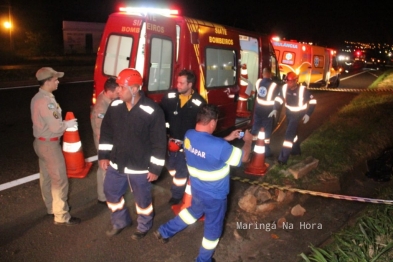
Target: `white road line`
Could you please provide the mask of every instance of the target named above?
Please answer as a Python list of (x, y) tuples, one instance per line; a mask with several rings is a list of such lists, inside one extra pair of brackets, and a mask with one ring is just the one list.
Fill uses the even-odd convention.
[(377, 78), (379, 77), (379, 76), (369, 71), (368, 73)]
[[(0, 91), (7, 90), (20, 89), (27, 88), (31, 88), (35, 87), (36, 88), (40, 86), (38, 85), (27, 85), (23, 86), (9, 87), (5, 87), (1, 88), (0, 86)], [(64, 82), (64, 84), (69, 84), (84, 83), (93, 82), (93, 80), (84, 80), (82, 81), (76, 81), (68, 82)]]
[(39, 179), (39, 173), (35, 174), (19, 179), (6, 183), (0, 185), (0, 191), (17, 186), (34, 180)]
[(362, 72), (349, 76), (342, 78), (340, 78), (340, 81), (342, 81), (356, 76), (367, 72), (369, 71), (362, 71)]
[(25, 86), (9, 87), (0, 88), (0, 91), (9, 90), (19, 89), (26, 88), (39, 87), (39, 85), (27, 85)]
[[(39, 179), (39, 173), (38, 173), (19, 179), (6, 183), (0, 185), (0, 191), (1, 191), (17, 186), (34, 180)], [(85, 159), (86, 162), (92, 162), (98, 160), (98, 156), (96, 155)]]

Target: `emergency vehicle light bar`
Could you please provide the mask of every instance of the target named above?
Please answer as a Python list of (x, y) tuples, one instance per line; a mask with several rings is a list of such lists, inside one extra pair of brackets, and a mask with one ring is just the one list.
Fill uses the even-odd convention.
[(152, 13), (164, 15), (178, 15), (179, 13), (179, 11), (178, 10), (170, 9), (152, 8), (146, 8), (128, 7), (120, 7), (119, 10), (123, 12), (132, 13), (144, 13), (144, 14), (148, 13)]

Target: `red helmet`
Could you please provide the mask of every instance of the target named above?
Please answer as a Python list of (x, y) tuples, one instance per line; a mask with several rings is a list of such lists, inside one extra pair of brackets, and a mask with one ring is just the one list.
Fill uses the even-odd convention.
[(287, 75), (286, 79), (287, 81), (291, 81), (296, 79), (296, 80), (298, 79), (298, 75), (297, 75), (293, 72), (289, 72)]
[(135, 69), (131, 68), (127, 68), (127, 69), (122, 70), (117, 77), (116, 82), (118, 84), (122, 86), (129, 86), (135, 84), (141, 86), (143, 82), (140, 73)]
[(182, 147), (182, 143), (181, 141), (176, 139), (170, 138), (168, 144), (168, 150), (171, 152), (178, 152)]

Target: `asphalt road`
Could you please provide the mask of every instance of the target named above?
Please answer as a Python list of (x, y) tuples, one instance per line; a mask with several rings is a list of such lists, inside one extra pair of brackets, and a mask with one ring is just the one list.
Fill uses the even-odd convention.
[[(197, 255), (203, 233), (203, 222), (198, 222), (173, 238), (167, 245), (161, 245), (150, 233), (139, 242), (131, 239), (130, 235), (135, 229), (135, 224), (114, 238), (108, 239), (104, 233), (110, 226), (110, 212), (105, 206), (97, 204), (95, 173), (98, 163), (94, 162), (93, 167), (85, 179), (70, 179), (70, 193), (69, 202), (72, 209), (70, 214), (82, 218), (82, 223), (74, 227), (54, 226), (52, 220), (44, 216), (46, 212), (40, 194), (38, 180), (32, 181), (0, 192), (0, 204), (2, 208), (0, 219), (0, 261), (192, 261)], [(37, 91), (37, 87), (28, 87), (0, 90), (0, 148), (0, 165), (2, 169), (0, 177), (0, 185), (38, 173), (38, 161), (32, 147), (33, 140), (29, 107), (31, 99)], [(61, 83), (58, 90), (54, 93), (64, 113), (71, 110), (78, 120), (83, 151), (86, 158), (96, 155), (89, 118), (92, 82)], [(300, 140), (304, 140), (316, 129), (329, 119), (330, 115), (348, 103), (355, 97), (356, 93), (313, 91), (318, 103), (315, 111), (307, 125), (300, 124), (299, 135)], [(156, 183), (153, 190), (155, 211), (154, 230), (162, 223), (173, 217), (173, 213), (166, 203), (170, 197), (170, 177), (165, 172)], [(222, 240), (218, 246), (215, 256), (218, 261), (247, 261), (250, 255), (243, 249), (237, 249), (232, 246), (235, 241), (230, 228), (227, 224)], [(340, 88), (365, 88), (375, 80), (380, 71), (362, 72), (356, 76), (344, 79), (347, 75), (342, 76)], [(266, 254), (266, 261), (296, 261), (299, 253), (307, 251), (309, 243), (322, 240), (301, 238), (296, 240), (302, 243), (285, 252), (287, 260), (274, 260), (274, 249), (270, 255)], [(229, 198), (228, 223), (235, 220), (236, 203), (241, 193), (248, 185), (233, 182)], [(272, 149), (274, 154), (278, 155), (285, 130), (285, 123), (272, 136)], [(136, 217), (132, 194), (128, 193), (125, 199), (135, 222)], [(262, 240), (250, 239), (256, 244)], [(233, 170), (234, 173), (243, 171), (239, 170)], [(283, 247), (278, 247), (285, 250), (285, 242)], [(287, 259), (293, 256), (293, 260)]]

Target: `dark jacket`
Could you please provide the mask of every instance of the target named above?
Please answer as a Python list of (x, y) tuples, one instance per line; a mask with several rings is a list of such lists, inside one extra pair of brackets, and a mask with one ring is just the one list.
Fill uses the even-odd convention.
[(161, 106), (164, 111), (166, 121), (169, 125), (169, 133), (170, 137), (181, 140), (183, 140), (185, 135), (186, 131), (190, 129), (194, 129), (196, 124), (196, 117), (199, 110), (206, 102), (202, 96), (196, 92), (193, 93), (187, 103), (182, 107), (180, 107), (180, 103), (179, 94), (177, 91), (173, 91), (166, 94), (163, 98), (161, 102)]
[(102, 123), (99, 143), (98, 160), (108, 159), (112, 162), (111, 166), (115, 166), (120, 173), (137, 174), (150, 172), (159, 176), (164, 165), (166, 150), (166, 135), (164, 115), (162, 109), (153, 101), (140, 92), (141, 96), (136, 105), (129, 111), (126, 106), (126, 103), (121, 100), (114, 100), (110, 105), (106, 113)]

